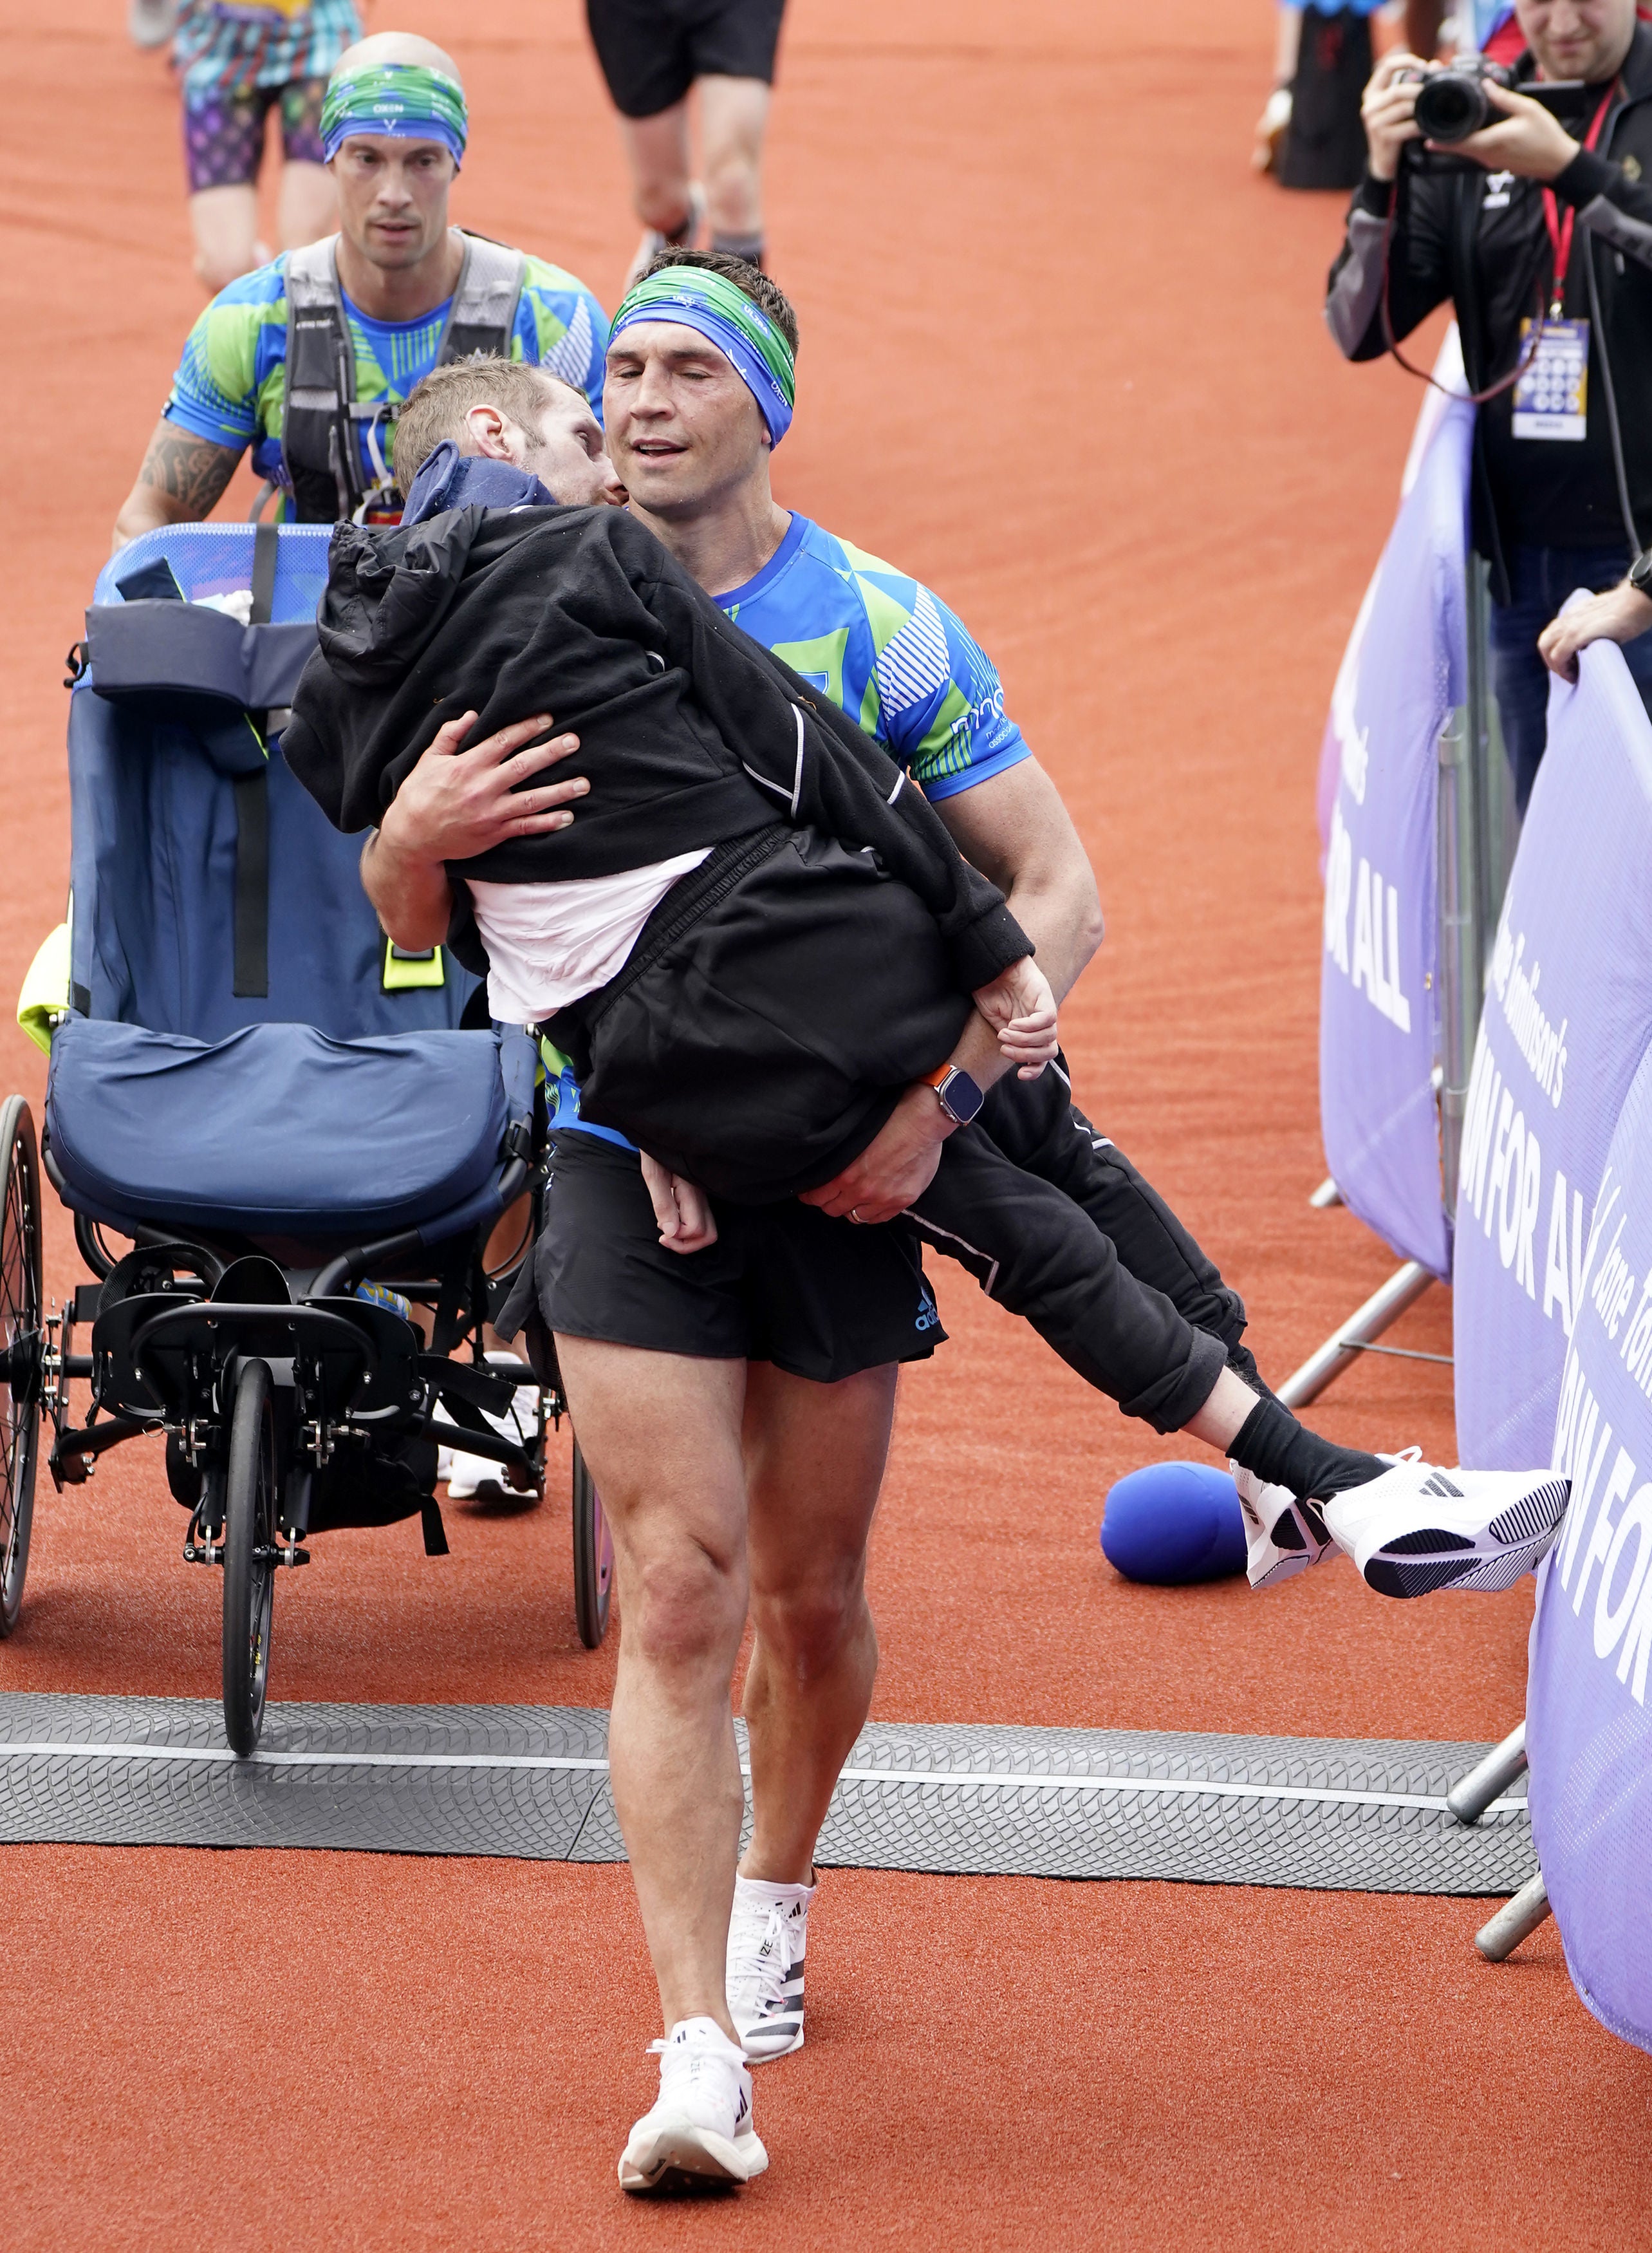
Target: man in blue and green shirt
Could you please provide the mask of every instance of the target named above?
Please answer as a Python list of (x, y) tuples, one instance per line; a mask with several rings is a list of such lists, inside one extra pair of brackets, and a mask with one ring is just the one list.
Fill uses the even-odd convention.
[[(995, 1292), (1001, 1266), (973, 1245), (1015, 1239), (1017, 1171), (1056, 1184), (1095, 1225), (1090, 1268), (1053, 1308), (1063, 1333), (1119, 1328), (1118, 1302), (1148, 1291), (1181, 1322), (1187, 1353), (1133, 1411), (1228, 1449), (1252, 1418), (1300, 1428), (1256, 1391), (1240, 1301), (1147, 1184), (1072, 1106), (1064, 1077), (1005, 1078), (992, 1029), (977, 1018), (941, 1072), (907, 1089), (880, 1134), (838, 1178), (799, 1201), (708, 1217), (701, 1193), (581, 1124), (570, 1072), (554, 1089), (555, 1160), (533, 1282), (612, 1526), (625, 1617), (610, 1747), (615, 1795), (660, 1986), (666, 2029), (661, 2102), (634, 2128), (620, 2180), (643, 2190), (681, 2125), (674, 2066), (701, 2065), (748, 2129), (749, 2096), (735, 2068), (799, 2047), (814, 1844), (838, 1775), (868, 1711), (877, 1649), (862, 1578), (901, 1360), (919, 1357), (937, 1333), (934, 1305), (896, 1266), (903, 1215)], [(768, 464), (792, 418), (797, 324), (791, 304), (760, 270), (719, 254), (666, 253), (619, 306), (607, 349), (607, 447), (638, 516), (735, 621), (842, 707), (922, 787), (965, 856), (1000, 887), (1058, 996), (1068, 992), (1101, 938), (1100, 910), (1089, 861), (1056, 792), (1008, 717), (993, 664), (945, 605), (920, 582), (774, 501)], [(443, 937), (455, 903), (447, 866), (496, 843), (565, 827), (589, 784), (547, 778), (579, 745), (538, 714), (471, 745), (472, 713), (454, 719), (410, 772), (363, 853), (363, 881), (387, 927), (406, 945)], [(979, 1224), (991, 1184), (967, 1171), (945, 1225), (931, 1225), (939, 1149), (964, 1117), (947, 1092), (962, 1077), (986, 1136), (1013, 1161), (989, 1238)], [(749, 1601), (755, 1636), (745, 1680), (754, 1830), (735, 1870), (741, 1794), (727, 1691)], [(725, 2173), (743, 2180), (767, 2159), (723, 2138)]]
[(539, 364), (583, 391), (599, 412), (607, 319), (596, 296), (571, 275), (547, 262), (466, 234), (449, 223), (449, 193), (465, 152), (467, 121), (464, 90), (452, 59), (426, 39), (391, 31), (364, 40), (344, 54), (331, 79), (322, 119), (322, 146), (338, 191), (342, 229), (337, 237), (286, 255), (231, 283), (209, 304), (190, 333), (166, 408), (115, 527), (115, 546), (157, 527), (205, 519), (222, 495), (241, 456), (250, 446), (254, 471), (281, 492), (287, 520), (327, 521), (344, 516), (394, 521), (398, 507), (391, 475), (396, 410), (419, 380), (437, 364), (481, 350)]

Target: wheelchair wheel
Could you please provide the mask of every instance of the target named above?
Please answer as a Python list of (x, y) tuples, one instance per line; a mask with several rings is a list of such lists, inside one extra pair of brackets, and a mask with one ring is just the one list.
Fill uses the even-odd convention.
[(6, 1378), (0, 1418), (0, 1639), (10, 1636), (17, 1625), (28, 1561), (42, 1412), (43, 1287), (38, 1157), (31, 1113), (23, 1097), (12, 1096), (0, 1108), (0, 1360)]
[(261, 1360), (241, 1363), (232, 1417), (225, 1499), (222, 1681), (226, 1733), (233, 1751), (245, 1758), (257, 1748), (264, 1716), (275, 1566), (270, 1554), (274, 1545), (277, 1498), (272, 1386), (269, 1369)]
[(582, 1644), (591, 1650), (602, 1646), (609, 1619), (613, 1566), (613, 1542), (599, 1496), (576, 1440), (573, 1448), (572, 1512), (575, 1598), (577, 1630)]

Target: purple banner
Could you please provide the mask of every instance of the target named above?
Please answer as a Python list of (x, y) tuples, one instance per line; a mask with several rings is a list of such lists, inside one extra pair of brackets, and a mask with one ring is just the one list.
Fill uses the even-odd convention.
[(1613, 1137), (1579, 1273), (1580, 1296), (1561, 1386), (1552, 1461), (1572, 1478), (1572, 1496), (1558, 1543), (1542, 1567), (1532, 1638), (1527, 1721), (1533, 1835), (1573, 1980), (1585, 2003), (1619, 2036), (1652, 2050), (1652, 1715), (1647, 1706), (1652, 1637), (1652, 1055), (1636, 1072)]
[(1399, 1253), (1446, 1276), (1451, 1245), (1442, 1199), (1438, 1117), (1432, 1076), (1437, 1055), (1436, 806), (1439, 736), (1453, 708), (1464, 701), (1466, 513), (1474, 408), (1453, 400), (1424, 429), (1413, 478), (1353, 632), (1336, 684), (1321, 771), (1321, 815), (1326, 847), (1321, 1045), (1321, 1133), (1329, 1169), (1348, 1206)]
[(1604, 642), (1584, 652), (1579, 685), (1551, 684), (1548, 749), (1535, 786), (1500, 920), (1467, 1104), (1456, 1218), (1453, 1308), (1457, 1433), (1460, 1461), (1474, 1468), (1524, 1468), (1549, 1461), (1565, 1354), (1588, 1269), (1586, 1234), (1615, 1123), (1652, 1033), (1652, 728), (1618, 648)]

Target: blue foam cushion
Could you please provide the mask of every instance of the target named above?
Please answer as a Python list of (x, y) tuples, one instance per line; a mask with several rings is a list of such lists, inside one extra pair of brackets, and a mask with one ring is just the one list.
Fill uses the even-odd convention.
[(1107, 1496), (1100, 1533), (1102, 1551), (1114, 1568), (1127, 1579), (1157, 1585), (1177, 1586), (1234, 1576), (1245, 1569), (1246, 1539), (1237, 1490), (1230, 1475), (1207, 1463), (1175, 1461), (1146, 1467), (1116, 1482)]
[(53, 1036), (45, 1112), (52, 1154), (64, 1179), (68, 1200), (177, 1228), (194, 1222), (253, 1233), (390, 1232), (426, 1224), (464, 1204), (496, 1179), (506, 1122), (532, 1110), (533, 1046), (519, 1031), (428, 1031), (339, 1043), (301, 1024), (260, 1023), (210, 1043), (127, 1024), (71, 1017)]

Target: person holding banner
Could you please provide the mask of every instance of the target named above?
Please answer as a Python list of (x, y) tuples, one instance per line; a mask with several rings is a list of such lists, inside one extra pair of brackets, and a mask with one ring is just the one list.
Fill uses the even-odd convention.
[[(1392, 351), (1438, 305), (1451, 301), (1459, 317), (1467, 381), (1482, 407), (1475, 430), (1472, 506), (1474, 545), (1492, 568), (1491, 664), (1517, 806), (1523, 813), (1545, 746), (1547, 680), (1538, 638), (1572, 591), (1614, 587), (1652, 528), (1652, 428), (1637, 407), (1652, 370), (1652, 29), (1638, 22), (1635, 0), (1516, 0), (1515, 17), (1525, 41), (1510, 87), (1489, 80), (1484, 94), (1497, 120), (1444, 151), (1424, 142), (1414, 115), (1428, 66), (1402, 51), (1386, 56), (1374, 73), (1363, 105), (1369, 156), (1328, 287), (1326, 318), (1341, 351), (1357, 362)], [(1652, 695), (1652, 644), (1628, 659), (1643, 695)], [(1559, 80), (1547, 101), (1533, 95)]]

